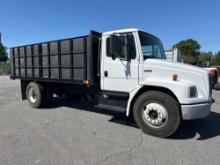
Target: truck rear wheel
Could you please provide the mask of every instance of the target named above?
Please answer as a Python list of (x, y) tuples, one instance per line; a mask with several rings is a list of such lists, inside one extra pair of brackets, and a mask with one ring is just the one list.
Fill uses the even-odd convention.
[(138, 97), (134, 104), (133, 115), (135, 120), (137, 124), (142, 130), (143, 132), (153, 136), (162, 137), (167, 137), (173, 134), (178, 128), (181, 120), (179, 107), (178, 103), (174, 98), (167, 94), (162, 92), (156, 91), (149, 91), (144, 93)]
[(45, 94), (44, 89), (41, 85), (34, 82), (30, 82), (27, 86), (26, 90), (26, 94), (29, 105), (34, 108), (38, 108), (42, 107), (45, 103), (47, 99)]

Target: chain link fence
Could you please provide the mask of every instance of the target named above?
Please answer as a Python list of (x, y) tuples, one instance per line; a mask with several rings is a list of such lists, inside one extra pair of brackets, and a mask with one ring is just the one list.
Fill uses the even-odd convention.
[(10, 63), (4, 62), (0, 62), (0, 76), (3, 75), (9, 75), (10, 73)]

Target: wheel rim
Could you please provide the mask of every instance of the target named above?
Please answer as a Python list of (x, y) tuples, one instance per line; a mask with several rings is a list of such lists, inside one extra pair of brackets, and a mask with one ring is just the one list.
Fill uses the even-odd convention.
[(166, 108), (162, 105), (158, 103), (152, 102), (150, 103), (148, 103), (144, 104), (143, 109), (142, 107), (143, 111), (142, 116), (146, 124), (147, 124), (152, 127), (158, 128), (162, 127), (167, 124), (168, 118), (168, 114)]
[(37, 93), (35, 88), (34, 87), (30, 87), (29, 92), (29, 99), (31, 102), (32, 103), (36, 103), (37, 99)]

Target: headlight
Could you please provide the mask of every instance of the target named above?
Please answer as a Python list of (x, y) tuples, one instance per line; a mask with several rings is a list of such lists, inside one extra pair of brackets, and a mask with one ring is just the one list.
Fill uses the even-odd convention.
[(198, 95), (196, 86), (191, 86), (189, 89), (189, 97), (197, 97)]

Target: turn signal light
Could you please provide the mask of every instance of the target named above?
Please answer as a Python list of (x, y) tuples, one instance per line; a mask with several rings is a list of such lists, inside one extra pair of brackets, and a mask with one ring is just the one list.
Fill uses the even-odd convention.
[(88, 87), (90, 87), (92, 85), (92, 81), (90, 80), (84, 80), (83, 83)]

